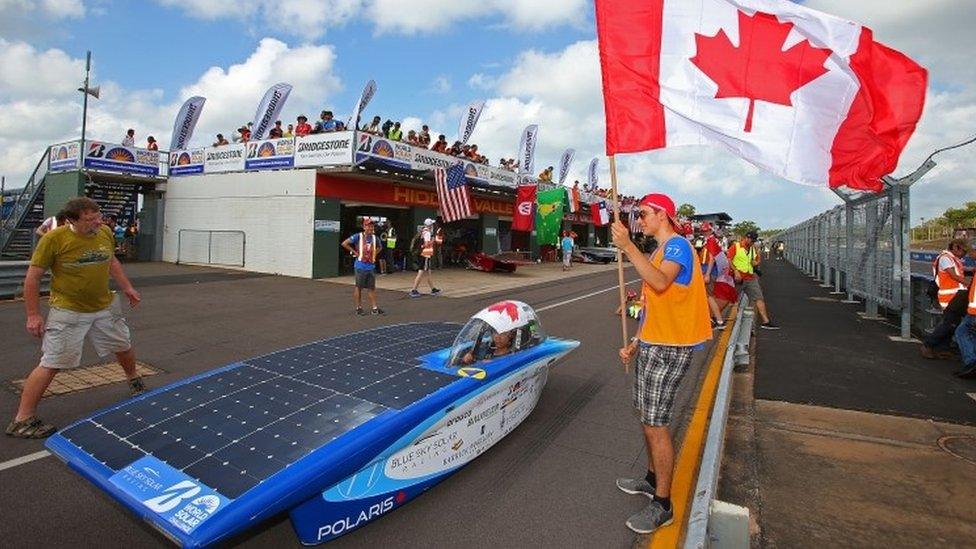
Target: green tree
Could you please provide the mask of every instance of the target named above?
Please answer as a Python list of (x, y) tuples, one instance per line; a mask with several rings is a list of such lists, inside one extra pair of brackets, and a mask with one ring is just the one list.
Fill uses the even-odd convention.
[(688, 218), (692, 216), (696, 213), (696, 209), (694, 205), (687, 203), (685, 203), (680, 205), (677, 209), (677, 214), (681, 217)]
[(950, 228), (958, 228), (967, 227), (973, 223), (976, 218), (976, 201), (971, 201), (966, 203), (964, 208), (949, 208), (944, 212), (943, 217)]
[(759, 226), (754, 222), (750, 220), (744, 220), (737, 223), (733, 226), (733, 233), (736, 235), (741, 236), (751, 231), (759, 232)]

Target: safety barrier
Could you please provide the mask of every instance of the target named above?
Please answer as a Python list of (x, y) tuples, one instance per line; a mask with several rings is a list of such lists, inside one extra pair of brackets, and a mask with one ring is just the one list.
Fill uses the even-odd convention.
[[(23, 284), (30, 262), (28, 261), (0, 261), (0, 299), (12, 299), (23, 295)], [(47, 294), (50, 290), (50, 275), (46, 273), (41, 283), (41, 294)]]
[[(748, 309), (748, 298), (743, 294), (738, 304), (737, 316), (725, 353), (701, 461), (684, 542), (685, 549), (701, 549), (714, 543), (726, 547), (748, 547), (748, 524), (745, 529), (745, 539), (737, 539), (742, 537), (741, 529), (729, 528), (714, 514), (714, 505), (724, 446), (726, 425), (732, 397), (731, 386), (733, 368), (737, 364), (749, 363), (749, 343), (752, 331), (754, 313)], [(722, 539), (733, 535), (736, 539)]]
[(850, 194), (834, 191), (844, 200), (843, 204), (787, 229), (772, 239), (784, 242), (786, 259), (838, 295), (846, 292), (849, 303), (856, 297), (865, 301), (865, 318), (879, 318), (879, 306), (898, 313), (901, 326), (900, 338), (911, 338), (912, 306), (911, 262), (908, 237), (910, 205), (909, 186), (886, 178), (883, 192)]
[(204, 230), (180, 229), (178, 235), (177, 264), (189, 264), (244, 267), (245, 263), (246, 235), (244, 231), (228, 230)]

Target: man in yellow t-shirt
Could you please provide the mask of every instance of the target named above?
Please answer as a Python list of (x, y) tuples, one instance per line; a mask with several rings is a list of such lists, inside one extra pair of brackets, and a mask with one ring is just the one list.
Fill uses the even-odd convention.
[[(21, 438), (45, 438), (57, 428), (42, 421), (35, 415), (38, 402), (58, 371), (77, 367), (80, 363), (85, 337), (89, 338), (100, 356), (114, 354), (126, 373), (132, 394), (140, 394), (147, 389), (136, 372), (135, 355), (130, 342), (129, 329), (122, 314), (120, 298), (109, 289), (109, 277), (115, 280), (133, 308), (140, 302), (140, 295), (133, 287), (113, 253), (115, 245), (113, 231), (102, 225), (102, 217), (98, 204), (89, 198), (80, 197), (69, 200), (63, 211), (68, 223), (44, 234), (33, 254), (24, 285), (27, 330), (32, 336), (43, 337), (41, 362), (29, 375), (24, 385), (17, 414), (6, 430), (6, 435)], [(48, 269), (52, 271), (50, 309), (46, 323), (40, 312), (39, 290), (41, 278)]]
[(676, 232), (678, 225), (674, 203), (667, 195), (652, 193), (642, 198), (639, 204), (639, 223), (645, 237), (653, 236), (659, 245), (649, 260), (631, 240), (629, 228), (618, 219), (611, 225), (613, 242), (628, 258), (642, 278), (642, 295), (645, 311), (635, 339), (619, 351), (620, 357), (625, 364), (637, 356), (633, 389), (633, 403), (639, 414), (648, 455), (647, 475), (642, 478), (622, 478), (617, 480), (617, 487), (626, 493), (643, 495), (652, 499), (647, 506), (627, 520), (626, 525), (637, 534), (648, 534), (671, 522), (674, 514), (670, 497), (674, 452), (669, 425), (672, 418), (675, 396), (682, 379), (690, 368), (694, 352), (712, 337), (706, 290), (698, 258), (688, 240)]

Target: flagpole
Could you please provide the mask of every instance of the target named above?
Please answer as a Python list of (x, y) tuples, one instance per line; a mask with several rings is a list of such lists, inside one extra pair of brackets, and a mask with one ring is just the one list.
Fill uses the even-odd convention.
[[(627, 347), (629, 340), (627, 325), (627, 319), (628, 313), (626, 305), (626, 298), (623, 267), (623, 252), (618, 246), (616, 252), (617, 256), (619, 295), (620, 302), (622, 338), (623, 346)], [(609, 155), (609, 161), (611, 180), (612, 202), (614, 217), (615, 221), (620, 221), (619, 195), (617, 191), (617, 181), (615, 161), (615, 155)], [(625, 372), (629, 374), (629, 365), (625, 363)]]

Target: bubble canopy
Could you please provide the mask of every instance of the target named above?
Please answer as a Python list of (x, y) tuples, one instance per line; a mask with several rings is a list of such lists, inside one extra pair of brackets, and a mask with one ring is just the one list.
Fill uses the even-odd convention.
[(528, 305), (522, 302), (509, 300), (496, 303), (485, 308), (473, 316), (460, 331), (451, 349), (448, 364), (453, 367), (460, 367), (490, 360), (497, 357), (512, 354), (542, 343), (546, 337), (535, 311)]

